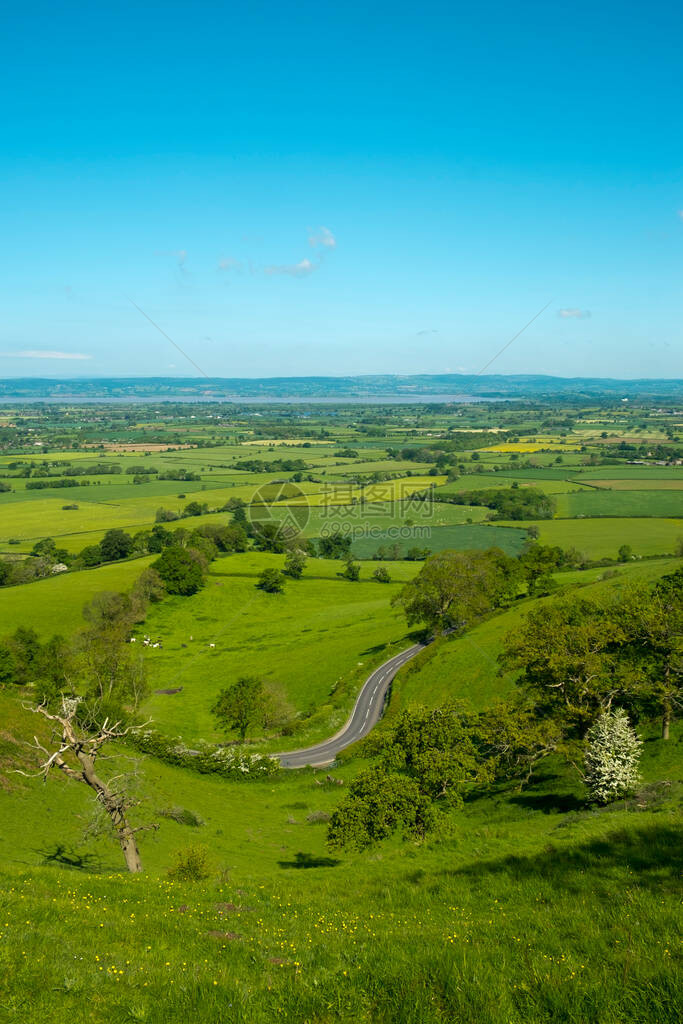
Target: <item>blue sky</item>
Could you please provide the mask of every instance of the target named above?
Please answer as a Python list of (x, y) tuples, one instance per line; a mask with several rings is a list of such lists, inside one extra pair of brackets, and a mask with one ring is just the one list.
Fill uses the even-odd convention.
[(490, 366), (490, 372), (628, 377), (683, 376), (682, 263), (683, 248), (682, 9), (674, 3), (434, 3), (252, 3), (74, 4), (7, 11), (0, 46), (3, 110), (0, 156), (1, 274), (0, 374), (8, 376), (196, 375), (197, 371), (131, 304), (131, 298), (210, 376), (476, 372), (546, 303), (550, 307)]

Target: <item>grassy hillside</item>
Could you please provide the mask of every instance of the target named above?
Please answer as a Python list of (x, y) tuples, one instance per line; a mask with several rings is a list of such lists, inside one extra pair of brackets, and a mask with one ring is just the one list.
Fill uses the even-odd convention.
[[(5, 775), (0, 794), (3, 828), (0, 843), (0, 1004), (8, 1024), (37, 1019), (53, 1024), (72, 1017), (100, 1024), (116, 1019), (164, 1024), (173, 1018), (208, 1024), (221, 1020), (255, 1024), (273, 1021), (499, 1024), (564, 1020), (592, 1024), (679, 1020), (681, 1004), (675, 965), (680, 890), (678, 884), (680, 770), (675, 767), (678, 733), (667, 746), (653, 739), (645, 744), (645, 778), (652, 785), (642, 807), (618, 805), (598, 814), (584, 806), (576, 778), (554, 764), (522, 795), (510, 786), (493, 792), (447, 817), (447, 827), (423, 845), (392, 840), (377, 854), (330, 854), (324, 847), (324, 827), (306, 819), (332, 811), (344, 788), (318, 785), (312, 773), (290, 773), (266, 782), (226, 783), (194, 775), (142, 758), (142, 818), (160, 820), (160, 832), (141, 837), (146, 876), (119, 876), (119, 854), (103, 839), (83, 843), (81, 836), (90, 814), (88, 794), (58, 778), (46, 784)], [(207, 846), (212, 864), (212, 875), (202, 883), (171, 882), (164, 875), (176, 851), (194, 841)], [(4, 736), (28, 737), (35, 725), (5, 694), (0, 694)], [(188, 807), (205, 822), (190, 829), (155, 814), (168, 805)], [(359, 766), (357, 762), (333, 773), (346, 783)]]
[(242, 675), (254, 674), (281, 685), (295, 708), (313, 715), (305, 730), (278, 744), (293, 747), (333, 732), (344, 723), (359, 689), (372, 667), (409, 642), (405, 622), (389, 604), (394, 593), (420, 568), (415, 562), (384, 563), (395, 583), (381, 584), (371, 580), (372, 566), (362, 566), (360, 582), (353, 583), (339, 578), (342, 562), (310, 558), (301, 580), (288, 581), (283, 595), (266, 594), (255, 587), (260, 572), (267, 567), (283, 568), (283, 555), (248, 553), (214, 561), (206, 588), (191, 598), (172, 598), (152, 608), (141, 631), (162, 642), (162, 649), (148, 651), (148, 664), (154, 689), (184, 688), (179, 694), (151, 696), (144, 709), (164, 731), (181, 734), (184, 739), (220, 738), (209, 710), (219, 689)]
[[(502, 649), (504, 637), (518, 627), (531, 609), (544, 601), (526, 599), (519, 602), (514, 608), (496, 615), (459, 637), (445, 638), (426, 650), (414, 661), (403, 668), (393, 682), (390, 716), (406, 705), (413, 703), (435, 706), (448, 700), (464, 700), (477, 709), (484, 709), (498, 698), (514, 691), (514, 674), (499, 675), (498, 656)], [(603, 569), (599, 569), (556, 574), (555, 578), (560, 588), (569, 594), (576, 587), (582, 597), (592, 597), (623, 586), (632, 580), (654, 581), (664, 574), (675, 571), (681, 564), (678, 558), (629, 563), (619, 568), (618, 575), (602, 581)]]
[(93, 569), (48, 578), (24, 585), (0, 589), (0, 610), (1, 636), (10, 633), (20, 626), (32, 626), (40, 635), (47, 636), (57, 633), (67, 636), (83, 625), (82, 608), (96, 592), (106, 590), (118, 592), (128, 590), (148, 565), (154, 560), (154, 555), (127, 561), (107, 564)]

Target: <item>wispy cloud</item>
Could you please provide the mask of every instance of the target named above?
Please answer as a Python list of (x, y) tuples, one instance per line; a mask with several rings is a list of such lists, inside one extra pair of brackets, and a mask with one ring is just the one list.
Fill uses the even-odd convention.
[(416, 331), (416, 336), (421, 336), (439, 333), (437, 329), (423, 329), (417, 332)]
[(313, 248), (334, 249), (337, 245), (336, 239), (330, 230), (326, 226), (322, 226), (316, 229), (309, 229), (309, 243)]
[(296, 263), (290, 264), (269, 265), (263, 268), (263, 273), (268, 276), (285, 275), (299, 278), (308, 276), (321, 267), (326, 256), (337, 247), (337, 240), (327, 227), (322, 226), (316, 229), (309, 229), (309, 235), (308, 239), (310, 246), (318, 251), (316, 258), (312, 260), (305, 257)]
[(591, 314), (589, 310), (583, 310), (576, 308), (563, 308), (558, 311), (558, 316), (563, 319), (585, 319), (590, 318)]
[(305, 258), (295, 264), (289, 265), (272, 265), (264, 267), (264, 273), (269, 276), (282, 275), (287, 275), (295, 277), (304, 277), (309, 275), (319, 268), (321, 262), (313, 262), (307, 258)]
[(241, 261), (231, 258), (223, 258), (219, 260), (217, 270), (223, 273), (240, 272), (243, 270), (243, 265)]
[(51, 350), (20, 350), (20, 351), (0, 353), (0, 358), (35, 359), (60, 360), (87, 360), (93, 358), (90, 354), (66, 352)]

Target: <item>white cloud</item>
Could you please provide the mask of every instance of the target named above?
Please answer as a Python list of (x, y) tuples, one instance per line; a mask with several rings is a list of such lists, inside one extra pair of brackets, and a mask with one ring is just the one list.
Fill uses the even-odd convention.
[(264, 273), (269, 276), (280, 275), (287, 275), (297, 277), (301, 277), (306, 276), (314, 272), (321, 265), (305, 258), (295, 264), (291, 265), (273, 265), (264, 267)]
[(337, 244), (335, 237), (327, 227), (322, 226), (315, 230), (309, 228), (309, 244), (314, 248), (321, 247), (327, 249), (332, 249), (336, 248)]
[(39, 359), (66, 360), (87, 360), (93, 358), (89, 354), (65, 352), (50, 350), (22, 350), (15, 352), (8, 352), (0, 353), (0, 358)]
[(438, 333), (438, 329), (424, 329), (416, 332), (417, 336), (421, 336)]
[(563, 308), (558, 311), (558, 316), (563, 319), (585, 319), (590, 318), (591, 314), (589, 310), (583, 310), (576, 308)]

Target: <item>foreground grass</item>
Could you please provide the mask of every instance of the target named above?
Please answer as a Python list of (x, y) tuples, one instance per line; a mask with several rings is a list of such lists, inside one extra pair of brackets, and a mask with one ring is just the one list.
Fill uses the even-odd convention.
[(166, 879), (91, 875), (48, 868), (0, 872), (0, 1004), (7, 1024), (39, 1019), (50, 1024), (68, 1017), (95, 1022), (121, 1021), (268, 1022), (278, 1019), (301, 1022), (524, 1022), (615, 1023), (680, 1020), (681, 993), (677, 983), (679, 903), (676, 881), (681, 834), (665, 815), (619, 813), (563, 826), (556, 816), (540, 815), (542, 828), (469, 820), (470, 831), (424, 847), (396, 846), (380, 855), (346, 859), (299, 853), (262, 878), (232, 875), (202, 883), (173, 883)]
[[(47, 784), (3, 773), (0, 788), (0, 1019), (9, 1024), (37, 1020), (52, 1024), (71, 1018), (101, 1024), (117, 1021), (259, 1024), (276, 1020), (311, 1022), (514, 1024), (639, 1024), (678, 1021), (682, 1012), (679, 964), (681, 832), (681, 729), (676, 727), (668, 744), (646, 730), (643, 763), (644, 787), (638, 798), (604, 810), (588, 807), (578, 777), (558, 760), (547, 762), (527, 790), (507, 785), (468, 802), (463, 811), (444, 815), (441, 831), (422, 845), (395, 839), (370, 853), (330, 853), (325, 846), (325, 826), (309, 819), (331, 813), (345, 789), (325, 782), (325, 773), (285, 773), (264, 782), (226, 783), (141, 758), (139, 820), (159, 820), (159, 832), (140, 834), (146, 876), (120, 875), (120, 852), (104, 837), (85, 843), (81, 834), (91, 805), (85, 788), (56, 778)], [(4, 746), (0, 742), (0, 767), (29, 763), (16, 741), (29, 736), (35, 722), (10, 695), (0, 693)], [(212, 875), (201, 882), (173, 882), (166, 876), (176, 851), (198, 841), (208, 848)], [(190, 808), (205, 823), (194, 829), (159, 816), (158, 811), (172, 804)], [(364, 764), (356, 760), (333, 771), (345, 785)]]

